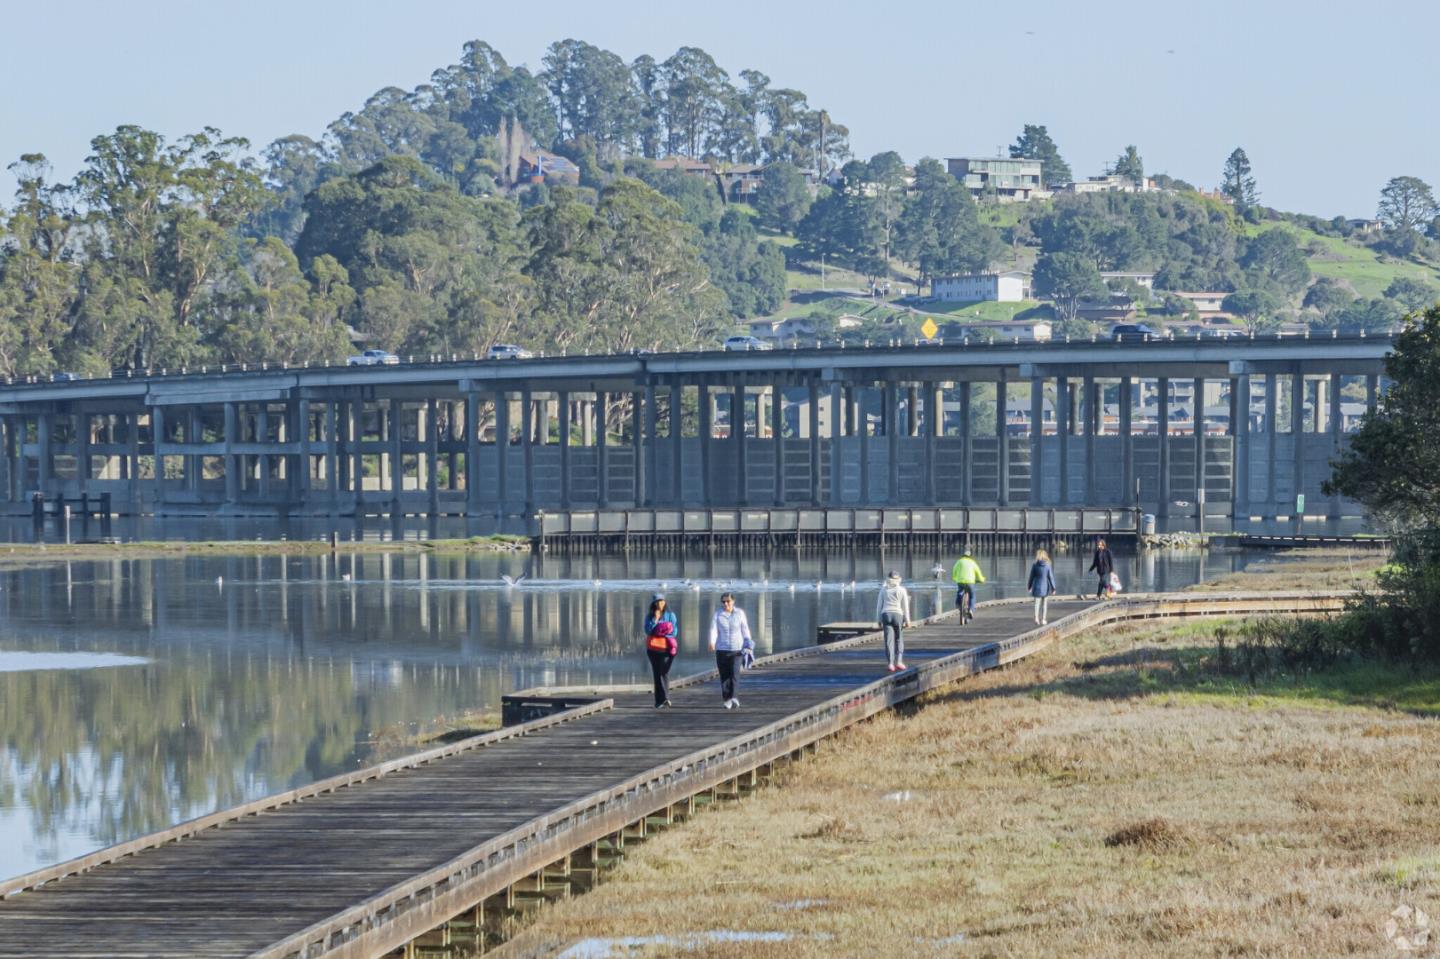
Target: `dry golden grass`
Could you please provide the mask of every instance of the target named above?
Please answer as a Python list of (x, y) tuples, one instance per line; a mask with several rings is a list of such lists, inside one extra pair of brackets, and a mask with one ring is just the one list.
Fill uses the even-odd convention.
[(1388, 558), (1386, 551), (1374, 549), (1336, 549), (1278, 551), (1273, 558), (1253, 563), (1245, 571), (1226, 575), (1188, 588), (1189, 591), (1239, 590), (1243, 589), (1266, 590), (1355, 589), (1373, 586), (1375, 573)]
[[(511, 946), (514, 955), (549, 954), (586, 937), (679, 937), (620, 955), (755, 956), (1276, 956), (1399, 955), (1384, 930), (1393, 910), (1406, 904), (1435, 914), (1440, 866), (1440, 722), (1396, 710), (1223, 692), (1207, 685), (1206, 626), (1167, 633), (1145, 624), (1058, 644), (1031, 660), (979, 677), (851, 729), (753, 796), (650, 840), (598, 889), (550, 909)], [(716, 929), (787, 934), (785, 941), (725, 942), (703, 937)]]

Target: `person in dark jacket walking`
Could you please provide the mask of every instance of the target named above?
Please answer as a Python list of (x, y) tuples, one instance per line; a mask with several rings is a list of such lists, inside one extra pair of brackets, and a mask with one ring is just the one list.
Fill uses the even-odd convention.
[(671, 706), (668, 694), (668, 673), (678, 652), (678, 623), (673, 613), (668, 609), (665, 597), (656, 593), (652, 598), (644, 625), (647, 658), (651, 666), (654, 685), (655, 708), (659, 709)]
[(1089, 569), (1097, 574), (1098, 580), (1096, 599), (1101, 599), (1106, 597), (1110, 590), (1110, 577), (1114, 570), (1114, 562), (1112, 554), (1103, 539), (1099, 539)]
[(1035, 560), (1030, 570), (1027, 587), (1034, 600), (1034, 622), (1042, 626), (1048, 622), (1048, 599), (1057, 589), (1052, 567), (1048, 553), (1043, 548), (1035, 553)]

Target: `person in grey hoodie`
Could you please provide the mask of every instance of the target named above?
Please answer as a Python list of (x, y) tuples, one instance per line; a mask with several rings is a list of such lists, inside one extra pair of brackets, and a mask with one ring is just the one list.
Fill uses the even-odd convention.
[(900, 574), (896, 571), (890, 571), (877, 598), (876, 618), (884, 634), (886, 650), (889, 661), (888, 671), (895, 672), (906, 668), (903, 658), (903, 629), (910, 624), (910, 595), (902, 584)]
[(754, 646), (746, 613), (735, 605), (733, 594), (727, 592), (721, 595), (721, 608), (715, 612), (710, 628), (709, 643), (711, 650), (715, 652), (721, 687), (722, 704), (727, 710), (740, 706), (735, 694), (745, 650)]

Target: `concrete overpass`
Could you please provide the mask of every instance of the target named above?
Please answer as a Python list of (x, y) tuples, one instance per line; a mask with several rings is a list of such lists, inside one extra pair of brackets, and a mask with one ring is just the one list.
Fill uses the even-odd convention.
[(110, 493), (118, 513), (420, 514), (513, 515), (574, 508), (642, 506), (1135, 505), (1163, 516), (1193, 512), (1203, 489), (1208, 514), (1238, 517), (1291, 515), (1297, 493), (1307, 496), (1307, 514), (1354, 515), (1352, 504), (1321, 497), (1320, 484), (1358, 413), (1375, 405), (1390, 335), (1045, 344), (951, 342), (941, 345), (558, 357), (498, 361), (429, 358), (396, 366), (169, 370), (67, 382), (13, 382), (0, 386), (0, 509), (27, 513), (36, 491), (50, 498)]

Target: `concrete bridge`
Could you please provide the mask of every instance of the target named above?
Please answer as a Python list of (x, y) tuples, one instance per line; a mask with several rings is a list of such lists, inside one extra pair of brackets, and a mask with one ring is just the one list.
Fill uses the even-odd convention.
[(52, 499), (109, 493), (117, 513), (346, 515), (373, 514), (529, 515), (538, 510), (638, 507), (1048, 506), (1093, 505), (1136, 507), (1164, 516), (1193, 515), (1203, 496), (1208, 516), (1291, 516), (1301, 493), (1309, 515), (1356, 515), (1354, 505), (1321, 496), (1320, 483), (1361, 413), (1375, 405), (1391, 337), (1383, 335), (1044, 344), (953, 342), (935, 346), (555, 357), (500, 361), (440, 359), (391, 366), (173, 370), (67, 382), (0, 385), (0, 511), (28, 514), (35, 492)]

